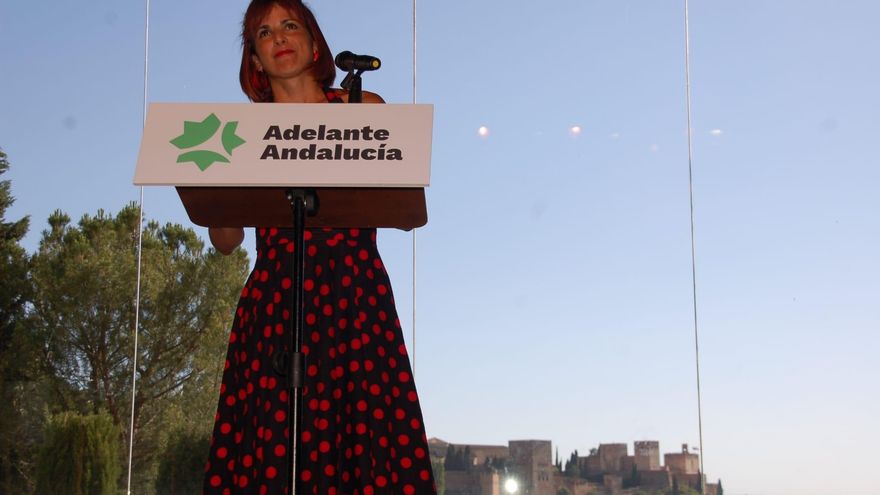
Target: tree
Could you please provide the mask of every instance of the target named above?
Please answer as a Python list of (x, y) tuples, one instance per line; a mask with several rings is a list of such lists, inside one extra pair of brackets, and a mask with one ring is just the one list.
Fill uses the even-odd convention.
[(169, 440), (159, 462), (158, 473), (156, 483), (156, 493), (167, 495), (191, 495), (200, 493), (202, 488), (202, 479), (205, 463), (205, 454), (209, 449), (211, 439), (209, 433), (197, 433), (184, 428), (179, 428), (170, 435)]
[(624, 481), (624, 488), (629, 488), (639, 486), (641, 483), (640, 475), (636, 465), (632, 464), (629, 476)]
[(581, 477), (580, 468), (578, 460), (578, 452), (576, 449), (570, 456), (569, 460), (565, 464), (564, 471), (564, 475), (570, 477)]
[[(30, 411), (28, 399), (37, 397), (31, 390), (36, 377), (34, 364), (38, 348), (34, 340), (30, 339), (25, 327), (26, 311), (31, 295), (30, 284), (28, 278), (28, 256), (19, 243), (28, 231), (29, 219), (25, 217), (8, 223), (5, 218), (6, 210), (15, 202), (11, 192), (11, 181), (0, 181), (0, 357), (0, 454), (0, 493), (13, 493), (25, 487), (33, 488), (31, 460), (35, 449), (35, 438), (40, 428), (38, 411)], [(4, 152), (0, 149), (0, 176), (9, 170), (10, 165)]]
[(121, 472), (119, 429), (106, 413), (84, 416), (71, 412), (66, 412), (51, 418), (47, 425), (44, 445), (40, 451), (37, 466), (37, 492), (64, 495), (112, 495), (116, 493), (117, 478)]
[(716, 491), (717, 495), (723, 495), (723, 488), (722, 484), (721, 479), (719, 479), (717, 485), (717, 489)]
[(444, 464), (441, 460), (432, 458), (431, 459), (431, 464), (437, 491), (437, 495), (445, 495), (445, 473), (446, 469)]
[[(171, 426), (208, 433), (212, 423), (229, 324), (249, 261), (241, 249), (226, 258), (212, 249), (206, 250), (193, 230), (178, 225), (149, 222), (143, 231), (139, 347), (137, 359), (137, 388), (134, 401), (135, 463), (140, 483), (147, 488), (155, 467), (155, 453), (160, 452)], [(128, 434), (133, 362), (139, 211), (132, 203), (121, 210), (115, 217), (100, 211), (94, 216), (84, 215), (76, 226), (70, 225), (70, 218), (59, 210), (52, 214), (32, 263), (34, 329), (45, 350), (42, 362), (49, 374), (57, 379), (56, 391), (64, 408), (85, 413), (106, 410), (115, 424)]]
[(447, 470), (456, 470), (455, 461), (456, 450), (453, 444), (448, 444), (447, 449), (446, 455), (444, 459), (444, 468)]

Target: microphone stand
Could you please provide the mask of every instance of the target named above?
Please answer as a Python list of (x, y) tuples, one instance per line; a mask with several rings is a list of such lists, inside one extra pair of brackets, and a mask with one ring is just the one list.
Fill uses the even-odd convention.
[[(318, 197), (314, 190), (295, 188), (290, 188), (286, 194), (291, 206), (294, 227), (293, 280), (293, 295), (291, 303), (292, 330), (289, 335), (290, 339), (289, 352), (282, 355), (280, 362), (274, 362), (276, 372), (287, 377), (288, 398), (288, 474), (287, 485), (289, 495), (297, 495), (297, 478), (301, 453), (301, 439), (303, 408), (302, 394), (304, 385), (305, 365), (305, 357), (302, 350), (304, 319), (303, 310), (304, 296), (303, 292), (304, 282), (304, 231), (306, 215), (315, 215), (318, 209)], [(351, 70), (341, 83), (342, 87), (349, 91), (349, 103), (362, 103), (362, 81), (361, 74), (365, 71), (361, 70)]]
[(294, 227), (294, 251), (291, 255), (293, 260), (292, 273), (293, 282), (290, 312), (292, 321), (288, 332), (289, 342), (289, 352), (277, 355), (273, 364), (277, 374), (287, 377), (288, 405), (288, 438), (287, 444), (288, 460), (287, 485), (289, 495), (298, 494), (297, 477), (301, 455), (301, 439), (303, 408), (303, 392), (305, 369), (305, 356), (302, 351), (304, 320), (303, 308), (304, 304), (304, 239), (305, 217), (316, 215), (318, 208), (318, 197), (313, 189), (291, 188), (285, 192), (291, 207)]
[(351, 69), (341, 83), (341, 87), (349, 91), (349, 103), (362, 103), (362, 80), (361, 76), (364, 71), (365, 70), (361, 69), (356, 71)]

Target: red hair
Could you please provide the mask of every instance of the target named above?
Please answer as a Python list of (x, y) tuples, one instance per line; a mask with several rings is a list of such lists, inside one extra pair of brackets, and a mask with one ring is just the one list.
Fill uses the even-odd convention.
[(274, 100), (267, 76), (256, 68), (252, 56), (255, 52), (254, 45), (254, 38), (260, 23), (266, 16), (274, 5), (282, 7), (302, 21), (318, 48), (318, 57), (311, 67), (311, 71), (316, 81), (324, 88), (329, 88), (335, 80), (336, 72), (332, 54), (312, 12), (301, 0), (252, 0), (247, 9), (242, 24), (242, 57), (240, 71), (240, 84), (243, 91), (252, 102), (270, 102)]

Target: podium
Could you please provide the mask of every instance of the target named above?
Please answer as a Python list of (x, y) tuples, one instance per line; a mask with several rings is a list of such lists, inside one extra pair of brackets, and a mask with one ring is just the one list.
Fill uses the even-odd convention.
[(295, 494), (300, 452), (300, 435), (303, 412), (302, 390), (306, 366), (302, 350), (304, 321), (303, 300), (304, 229), (308, 227), (363, 228), (387, 227), (408, 230), (426, 225), (427, 213), (424, 189), (428, 184), (430, 158), (432, 107), (428, 105), (313, 105), (291, 104), (150, 104), (134, 180), (136, 185), (174, 185), (192, 222), (203, 227), (293, 227), (294, 237), (291, 309), (292, 327), (288, 329), (289, 351), (274, 363), (277, 372), (286, 378), (288, 393), (288, 493)]

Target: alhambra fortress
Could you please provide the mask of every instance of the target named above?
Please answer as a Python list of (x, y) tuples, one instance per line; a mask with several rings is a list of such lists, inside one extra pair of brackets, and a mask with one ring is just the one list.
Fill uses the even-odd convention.
[[(632, 456), (628, 452), (628, 445), (624, 443), (601, 444), (586, 456), (572, 455), (563, 468), (559, 458), (553, 462), (551, 440), (510, 440), (507, 446), (453, 444), (434, 438), (428, 441), (432, 458), (444, 466), (443, 484), (445, 495), (610, 495), (654, 494), (677, 488), (683, 491), (687, 487), (699, 492), (701, 474), (698, 454), (690, 451), (687, 445), (683, 445), (680, 452), (664, 454), (662, 466), (660, 462), (660, 447), (658, 441), (635, 441)], [(722, 495), (718, 483), (705, 483), (705, 495)], [(506, 484), (512, 479), (516, 481), (515, 485)]]

